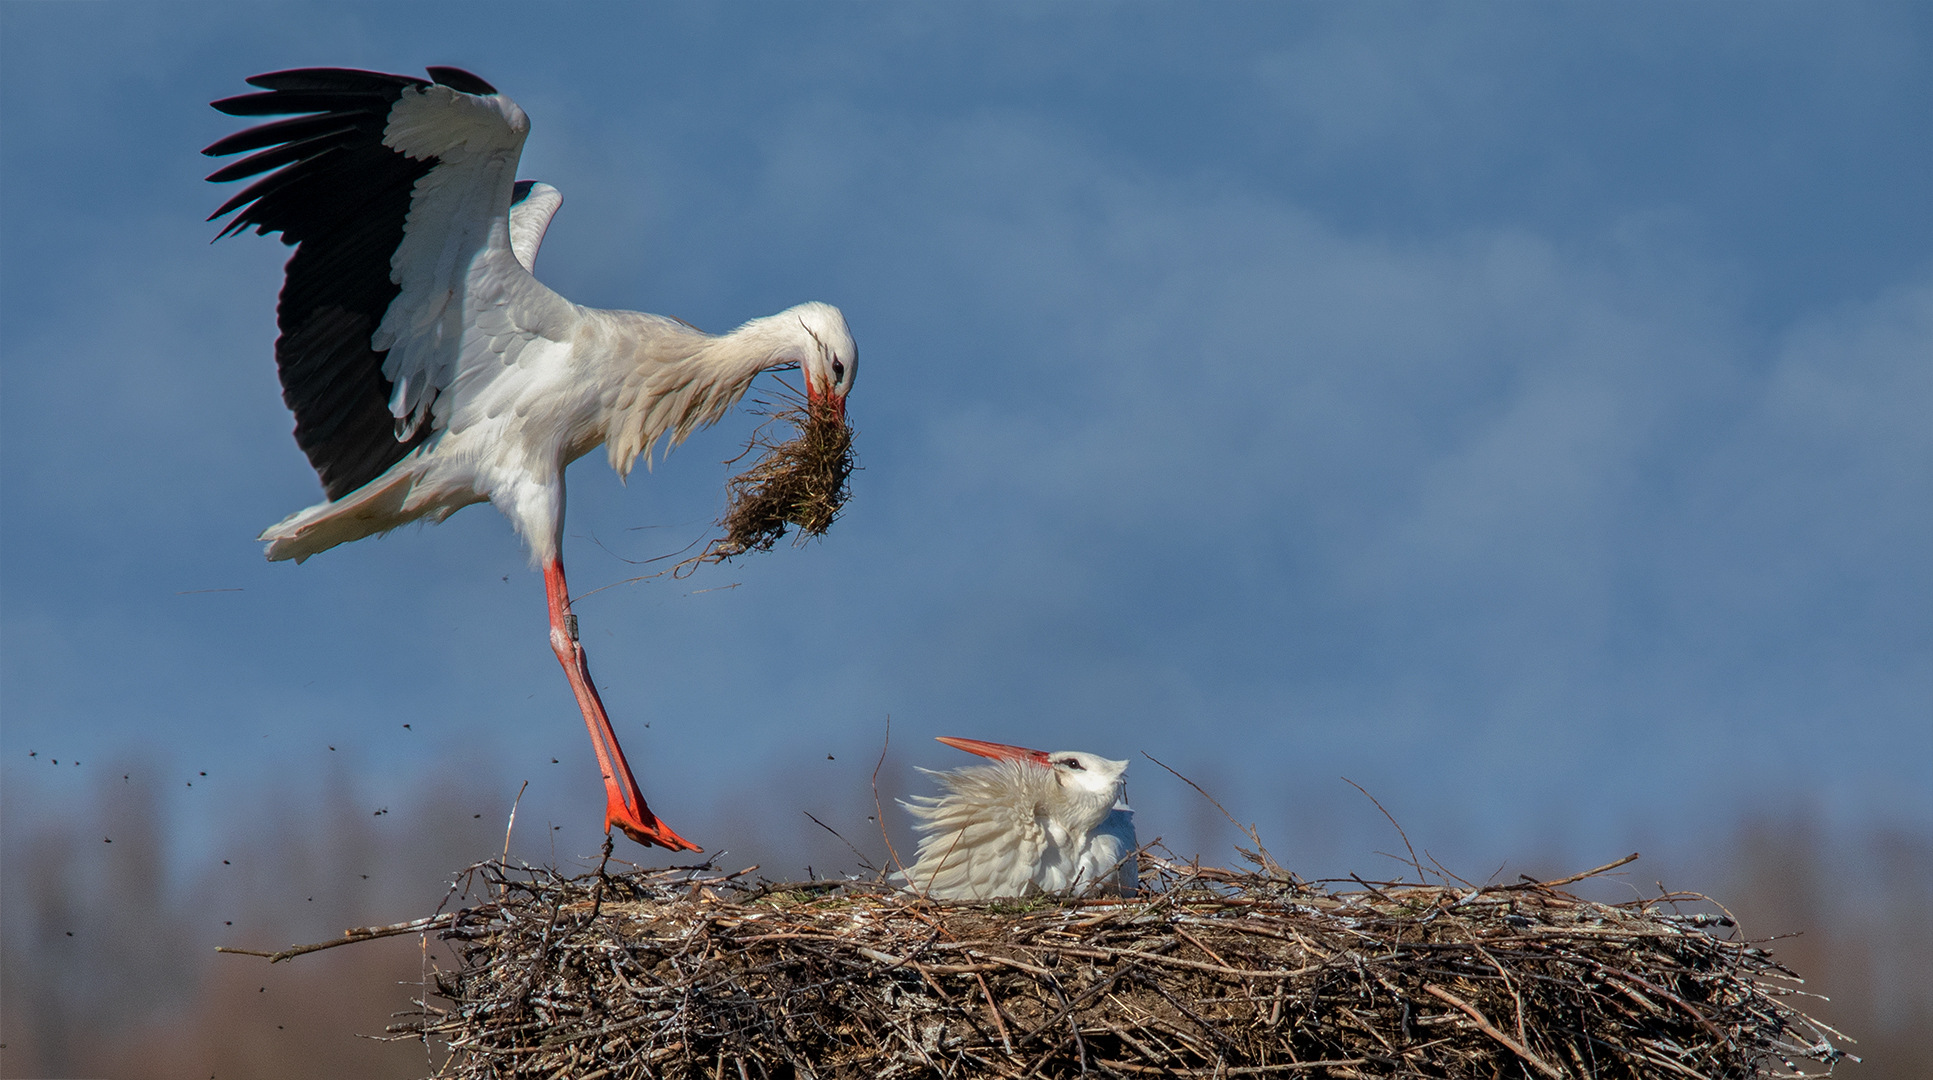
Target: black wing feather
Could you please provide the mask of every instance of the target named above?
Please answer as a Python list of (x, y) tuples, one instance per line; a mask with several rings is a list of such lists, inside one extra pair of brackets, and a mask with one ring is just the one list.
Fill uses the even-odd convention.
[(225, 182), (253, 176), (297, 161), (316, 156), (334, 146), (352, 144), (358, 132), (356, 127), (337, 125), (316, 136), (271, 147), (225, 167), (206, 178), (212, 182)]
[(250, 85), (269, 90), (311, 90), (387, 92), (394, 93), (406, 86), (424, 86), (426, 81), (417, 77), (391, 74), (360, 69), (334, 68), (305, 68), (266, 73), (250, 77), (244, 80)]
[(228, 115), (247, 116), (336, 111), (344, 109), (373, 108), (383, 111), (398, 98), (403, 87), (399, 86), (393, 93), (365, 90), (344, 91), (324, 90), (274, 91), (236, 96), (211, 102), (211, 106)]
[(436, 83), (447, 86), (460, 92), (479, 95), (493, 95), (497, 93), (496, 89), (484, 80), (462, 69), (445, 66), (430, 66), (426, 69)]
[[(216, 239), (253, 227), (260, 234), (278, 233), (297, 249), (287, 264), (278, 309), (277, 361), (285, 402), (295, 415), (295, 435), (332, 502), (373, 480), (431, 434), (427, 424), (410, 440), (398, 442), (388, 404), (394, 386), (381, 373), (385, 354), (370, 349), (370, 338), (401, 287), (390, 280), (390, 260), (401, 241), (415, 183), (438, 164), (436, 159), (413, 160), (381, 143), (390, 110), (406, 88), (430, 85), (421, 78), (347, 69), (317, 68), (266, 73), (246, 80), (265, 91), (213, 101), (215, 109), (236, 116), (302, 115), (246, 129), (210, 145), (203, 153), (214, 156), (261, 150), (210, 175), (217, 183), (273, 171), (221, 205), (210, 221), (236, 211)], [(465, 93), (496, 93), (484, 80), (455, 68), (430, 68), (435, 81)]]
[(297, 141), (340, 128), (346, 121), (340, 117), (323, 114), (297, 116), (248, 128), (220, 140), (202, 151), (209, 156), (223, 156), (287, 142)]

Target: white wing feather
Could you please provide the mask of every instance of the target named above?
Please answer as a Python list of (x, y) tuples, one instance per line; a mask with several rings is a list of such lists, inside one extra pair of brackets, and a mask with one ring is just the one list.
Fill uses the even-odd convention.
[(534, 265), (549, 224), (562, 203), (561, 193), (553, 185), (535, 181), (524, 199), (512, 205), (509, 214), (510, 241), (516, 258), (526, 271), (534, 274)]
[(1118, 803), (1090, 836), (1089, 844), (1080, 861), (1081, 885), (1101, 884), (1106, 889), (1130, 893), (1139, 888), (1136, 852), (1139, 846), (1133, 821), (1133, 811), (1124, 804)]
[(926, 834), (920, 841), (915, 865), (903, 873), (909, 887), (936, 899), (983, 899), (1027, 894), (1035, 889), (1033, 878), (1049, 843), (1034, 789), (1044, 781), (1052, 783), (1051, 774), (1033, 765), (1006, 761), (934, 774), (950, 794), (940, 798), (920, 796), (902, 803), (921, 822), (917, 827)]
[[(575, 307), (536, 281), (513, 244), (508, 217), (516, 169), (530, 125), (524, 112), (505, 95), (469, 95), (441, 85), (406, 90), (391, 111), (383, 143), (415, 159), (436, 158), (439, 164), (416, 183), (402, 241), (391, 259), (391, 277), (401, 288), (372, 337), (372, 349), (388, 352), (382, 373), (395, 385), (389, 411), (396, 418), (399, 438), (407, 438), (427, 422), (446, 428), (460, 402), (448, 400), (461, 374), (470, 385), (502, 365), (513, 365), (524, 345), (539, 337), (563, 341), (575, 321)], [(529, 264), (534, 264), (536, 243), (529, 248)]]

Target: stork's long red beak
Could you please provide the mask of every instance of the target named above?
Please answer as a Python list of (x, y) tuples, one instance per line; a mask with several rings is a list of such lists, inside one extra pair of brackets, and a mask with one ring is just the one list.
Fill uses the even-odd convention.
[(950, 737), (936, 737), (938, 741), (964, 751), (988, 758), (1026, 760), (1042, 765), (1051, 765), (1050, 755), (1043, 751), (979, 740)]

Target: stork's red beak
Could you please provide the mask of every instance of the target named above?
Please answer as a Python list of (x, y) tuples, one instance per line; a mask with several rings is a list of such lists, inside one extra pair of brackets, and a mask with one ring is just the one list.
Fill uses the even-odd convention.
[(834, 417), (843, 425), (845, 418), (845, 397), (818, 389), (808, 376), (806, 383), (809, 410), (816, 410), (822, 401), (829, 406)]
[(985, 741), (952, 737), (935, 737), (942, 743), (980, 756), (997, 759), (1027, 760), (1042, 765), (1050, 765), (1051, 761), (1048, 752)]

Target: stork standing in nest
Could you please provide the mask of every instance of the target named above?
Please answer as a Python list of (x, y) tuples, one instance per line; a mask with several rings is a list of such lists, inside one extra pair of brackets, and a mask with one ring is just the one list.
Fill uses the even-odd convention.
[(948, 793), (940, 797), (918, 796), (903, 804), (918, 820), (921, 833), (915, 865), (896, 875), (912, 891), (940, 900), (982, 900), (1050, 892), (1098, 890), (1113, 893), (1131, 892), (1138, 887), (1137, 846), (1131, 810), (1124, 801), (1124, 773), (1129, 763), (1075, 751), (1046, 752), (979, 740), (940, 737), (942, 743), (994, 760), (988, 764), (934, 774)]
[(845, 398), (856, 376), (856, 346), (838, 309), (809, 302), (716, 337), (664, 316), (579, 307), (532, 276), (538, 248), (562, 197), (552, 186), (514, 179), (530, 121), (514, 102), (474, 74), (432, 66), (429, 79), (344, 69), (285, 70), (246, 80), (263, 91), (213, 102), (229, 116), (290, 116), (238, 132), (205, 149), (212, 157), (257, 150), (207, 178), (218, 183), (268, 173), (222, 205), (210, 219), (236, 213), (217, 238), (253, 228), (293, 246), (278, 307), (277, 365), (298, 442), (322, 481), (326, 499), (264, 531), (269, 559), (301, 561), (331, 547), (488, 501), (508, 517), (546, 578), (551, 646), (566, 672), (592, 739), (607, 792), (606, 822), (642, 844), (699, 850), (654, 816), (644, 801), (587, 668), (562, 564), (566, 465), (601, 445), (621, 478), (662, 440), (667, 449), (725, 414), (762, 370), (798, 368), (810, 402), (843, 420)]

